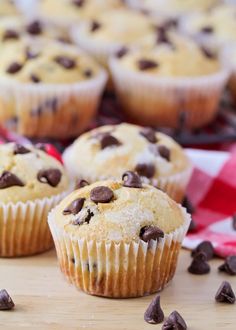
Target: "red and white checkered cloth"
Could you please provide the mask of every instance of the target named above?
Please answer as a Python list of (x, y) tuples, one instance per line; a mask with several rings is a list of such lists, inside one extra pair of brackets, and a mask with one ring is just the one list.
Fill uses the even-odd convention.
[(197, 223), (197, 231), (193, 234), (189, 234), (184, 241), (184, 247), (192, 249), (203, 240), (209, 240), (214, 244), (216, 255), (223, 257), (234, 254), (236, 255), (236, 232), (233, 228), (232, 223), (232, 217), (236, 212), (236, 153), (221, 152), (215, 151), (189, 150), (189, 155), (196, 166), (190, 183), (188, 189), (188, 196), (195, 209), (193, 216), (194, 221)]

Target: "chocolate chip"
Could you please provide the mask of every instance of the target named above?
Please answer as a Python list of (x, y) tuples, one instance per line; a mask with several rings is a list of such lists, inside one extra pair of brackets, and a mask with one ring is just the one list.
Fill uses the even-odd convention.
[(203, 252), (206, 256), (207, 260), (209, 260), (213, 258), (214, 256), (214, 248), (211, 242), (209, 241), (202, 241), (192, 252), (192, 257), (193, 257), (200, 252)]
[(121, 58), (125, 56), (129, 51), (127, 47), (123, 47), (119, 49), (115, 54), (115, 55), (117, 58)]
[(156, 131), (154, 129), (147, 127), (145, 128), (141, 131), (138, 133), (143, 136), (151, 143), (156, 143), (158, 141), (156, 137)]
[(80, 180), (79, 180), (76, 187), (78, 188), (76, 189), (79, 189), (84, 187), (90, 184), (86, 181), (87, 180), (82, 179)]
[(76, 66), (76, 62), (72, 59), (66, 56), (58, 56), (54, 58), (55, 62), (62, 66), (63, 68), (68, 69), (72, 69)]
[(93, 71), (90, 69), (86, 69), (83, 73), (85, 77), (89, 78), (93, 76)]
[(185, 330), (187, 329), (187, 325), (183, 318), (182, 317), (177, 311), (173, 311), (169, 316), (164, 323), (162, 327), (162, 330)]
[(63, 214), (66, 215), (72, 214), (75, 215), (79, 213), (83, 207), (85, 200), (85, 198), (79, 198), (71, 202), (67, 208), (63, 210)]
[(139, 175), (134, 172), (130, 171), (126, 171), (122, 176), (122, 180), (124, 181), (123, 185), (124, 187), (135, 188), (142, 188), (142, 183), (140, 178)]
[(148, 178), (152, 178), (154, 176), (155, 172), (155, 166), (152, 164), (137, 164), (135, 168), (135, 171), (141, 176), (147, 177)]
[(185, 196), (183, 202), (182, 201), (182, 206), (185, 207), (188, 213), (193, 214), (195, 210), (191, 202), (187, 196)]
[(224, 303), (234, 304), (235, 302), (235, 295), (233, 290), (229, 282), (225, 281), (223, 281), (217, 292), (215, 296), (215, 299), (217, 302)]
[(37, 175), (37, 180), (38, 178), (39, 182), (48, 184), (53, 187), (56, 187), (59, 183), (61, 180), (62, 173), (61, 172), (59, 169), (49, 168), (51, 169), (41, 170), (39, 171)]
[(85, 0), (74, 0), (73, 3), (75, 6), (79, 7), (83, 7), (84, 3), (85, 5)]
[(98, 22), (94, 20), (91, 22), (90, 29), (91, 30), (89, 31), (94, 32), (99, 29), (101, 28), (101, 24)]
[(151, 69), (156, 68), (158, 67), (158, 63), (152, 60), (146, 59), (140, 59), (137, 63), (139, 69), (143, 71)]
[(19, 35), (15, 30), (9, 29), (5, 31), (3, 35), (3, 41), (5, 41), (11, 39), (19, 39)]
[(101, 135), (100, 139), (101, 149), (104, 149), (108, 147), (115, 146), (120, 146), (121, 144), (118, 139), (115, 138), (115, 137), (108, 133), (109, 134), (105, 134)]
[(39, 77), (37, 75), (33, 74), (30, 75), (30, 80), (35, 83), (39, 83), (41, 81)]
[(236, 214), (234, 214), (232, 218), (232, 226), (235, 231), (236, 229)]
[(172, 45), (171, 41), (170, 41), (168, 36), (166, 27), (164, 26), (161, 26), (157, 27), (157, 42), (158, 44), (165, 43), (171, 45)]
[(205, 26), (201, 28), (201, 31), (202, 33), (211, 34), (215, 31), (214, 30), (212, 26)]
[(26, 154), (31, 152), (31, 151), (22, 145), (18, 144), (15, 144), (14, 147), (13, 151), (14, 155), (21, 154)]
[(200, 275), (206, 274), (210, 272), (210, 267), (207, 262), (207, 258), (205, 253), (201, 252), (199, 252), (199, 253), (195, 255), (193, 260), (191, 264), (188, 269), (189, 272), (193, 274)]
[(1, 289), (3, 290), (0, 290), (0, 310), (9, 310), (13, 309), (15, 305), (12, 299), (8, 293), (5, 289)]
[(108, 203), (112, 200), (114, 196), (113, 191), (109, 188), (105, 186), (100, 186), (93, 188), (90, 193), (90, 197), (93, 202), (98, 203)]
[(231, 255), (233, 256), (228, 256), (225, 260), (224, 264), (223, 264), (218, 268), (220, 272), (221, 271), (228, 273), (230, 275), (236, 275), (236, 255)]
[(152, 301), (148, 307), (144, 315), (144, 320), (148, 323), (153, 324), (157, 324), (163, 322), (164, 318), (164, 314), (162, 309), (160, 305), (160, 297), (158, 294)]
[(158, 147), (158, 151), (161, 157), (167, 160), (168, 161), (170, 161), (170, 149), (169, 149), (165, 146), (163, 145), (159, 145)]
[(75, 225), (83, 225), (85, 223), (89, 224), (89, 223), (91, 219), (94, 215), (94, 213), (88, 209), (84, 212), (86, 213), (81, 214), (82, 212), (80, 214), (78, 218), (72, 223)]
[(42, 25), (40, 21), (36, 20), (27, 25), (26, 30), (29, 34), (34, 35), (40, 35), (42, 32)]
[(189, 226), (188, 230), (188, 234), (189, 233), (193, 232), (197, 230), (197, 226), (193, 219), (192, 219)]
[(150, 241), (151, 240), (156, 240), (158, 241), (159, 239), (164, 237), (164, 233), (161, 229), (156, 226), (153, 226), (149, 225), (151, 226), (146, 226), (141, 228), (140, 233), (140, 239), (146, 242)]
[(11, 63), (8, 67), (6, 71), (7, 73), (14, 74), (18, 72), (22, 69), (23, 65), (21, 65), (21, 64), (17, 62), (12, 62), (14, 63)]
[(163, 26), (164, 26), (166, 30), (170, 29), (171, 28), (177, 28), (179, 24), (179, 22), (177, 18), (172, 18), (168, 19), (165, 21)]
[(216, 55), (208, 49), (207, 48), (202, 46), (201, 49), (201, 50), (205, 57), (209, 58), (210, 59), (215, 59), (216, 57)]
[(24, 186), (24, 183), (14, 174), (8, 171), (4, 171), (0, 177), (0, 189), (3, 189), (8, 188), (14, 186)]

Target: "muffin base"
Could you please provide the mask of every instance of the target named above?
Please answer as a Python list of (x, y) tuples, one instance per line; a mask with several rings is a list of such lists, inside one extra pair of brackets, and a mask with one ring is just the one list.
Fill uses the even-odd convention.
[(120, 243), (90, 240), (77, 239), (58, 228), (55, 222), (53, 210), (49, 215), (49, 225), (55, 244), (58, 258), (61, 270), (69, 282), (75, 285), (75, 287), (89, 294), (114, 298), (122, 298), (137, 297), (152, 294), (163, 289), (168, 282), (173, 278), (175, 271), (181, 243), (187, 231), (190, 221), (190, 217), (183, 209), (184, 224), (174, 232), (166, 235), (158, 242), (153, 240), (148, 243), (143, 241), (127, 243)]

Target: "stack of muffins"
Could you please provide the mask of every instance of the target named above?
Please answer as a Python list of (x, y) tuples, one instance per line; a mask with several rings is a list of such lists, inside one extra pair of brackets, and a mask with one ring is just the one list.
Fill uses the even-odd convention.
[[(234, 72), (230, 81), (232, 93), (236, 94), (236, 50), (227, 44), (233, 40), (227, 33), (233, 21), (227, 18), (231, 10), (229, 5), (218, 6), (218, 0), (200, 1), (170, 1), (72, 0), (39, 0), (34, 2), (34, 14), (30, 19), (21, 13), (12, 1), (2, 0), (0, 10), (0, 124), (10, 130), (31, 139), (46, 138), (60, 139), (77, 138), (63, 153), (64, 165), (46, 152), (46, 147), (11, 143), (0, 146), (0, 257), (12, 257), (35, 254), (51, 248), (54, 240), (61, 269), (70, 282), (87, 293), (110, 297), (135, 297), (153, 293), (163, 288), (173, 278), (182, 241), (188, 229), (190, 217), (181, 205), (192, 173), (192, 165), (182, 148), (171, 138), (152, 127), (158, 126), (177, 127), (180, 115), (184, 112), (186, 116), (186, 125), (190, 128), (198, 128), (212, 121), (217, 113), (219, 102), (230, 72)], [(108, 125), (83, 133), (94, 118), (104, 90), (115, 93), (124, 112), (132, 124)], [(214, 47), (196, 37), (199, 25), (201, 32), (210, 34), (214, 31)], [(196, 14), (196, 24), (191, 20), (193, 28), (187, 36), (183, 26), (193, 10)], [(225, 18), (225, 33), (220, 29), (221, 16)], [(221, 61), (219, 46), (224, 44), (225, 48)]]

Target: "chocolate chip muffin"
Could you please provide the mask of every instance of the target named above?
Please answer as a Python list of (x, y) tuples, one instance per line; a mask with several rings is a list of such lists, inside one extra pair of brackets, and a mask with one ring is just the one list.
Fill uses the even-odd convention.
[(47, 214), (66, 194), (69, 189), (69, 181), (67, 176), (63, 167), (59, 162), (42, 151), (31, 146), (25, 146), (12, 143), (0, 145), (0, 244), (0, 257), (12, 257), (35, 254), (46, 250), (52, 247), (52, 239), (47, 224)]
[(16, 5), (16, 1), (12, 0), (1, 0), (0, 3), (0, 14), (1, 20), (3, 16), (15, 16), (19, 15), (19, 11)]
[(186, 188), (190, 178), (192, 170), (192, 165), (181, 147), (172, 139), (166, 135), (155, 131), (154, 129), (142, 127), (124, 123), (119, 125), (111, 126), (104, 126), (86, 133), (82, 135), (65, 151), (63, 156), (66, 168), (75, 182), (83, 179), (91, 183), (99, 180), (110, 179), (119, 179), (126, 170), (136, 171), (141, 177), (142, 182), (150, 184), (167, 192), (176, 201), (181, 202), (184, 196)]
[(232, 44), (234, 45), (229, 45), (225, 47), (221, 54), (222, 60), (222, 61), (224, 64), (230, 71), (229, 88), (234, 100), (234, 101), (236, 105), (236, 44)]
[(145, 125), (154, 125), (172, 127), (179, 127), (183, 117), (185, 122), (186, 127), (197, 128), (202, 126), (212, 121), (217, 112), (220, 97), (227, 80), (228, 75), (228, 71), (222, 67), (218, 58), (205, 47), (201, 47), (192, 41), (186, 38), (184, 42), (170, 43), (172, 42), (161, 43), (153, 48), (129, 52), (120, 58), (114, 57), (110, 60), (110, 67), (116, 91), (124, 110), (132, 121)]
[(106, 81), (106, 74), (93, 59), (75, 47), (63, 45), (59, 43), (44, 40), (42, 41), (23, 40), (18, 43), (11, 43), (3, 46), (0, 55), (0, 120), (3, 125), (10, 129), (14, 130), (18, 133), (31, 137), (42, 137), (67, 138), (70, 136), (75, 136), (80, 132), (85, 129), (88, 124), (95, 114), (100, 97)]
[(189, 224), (190, 218), (182, 207), (169, 198), (166, 194), (150, 185), (143, 184), (139, 176), (135, 172), (128, 171), (123, 174), (123, 181), (100, 181), (75, 191), (64, 199), (49, 215), (49, 224), (54, 240), (61, 269), (67, 278), (78, 288), (90, 294), (109, 297), (120, 298), (136, 297), (154, 293), (162, 289), (172, 278), (175, 272), (179, 250)]

